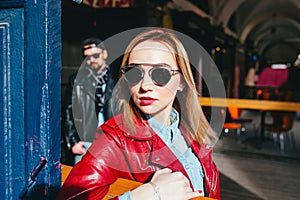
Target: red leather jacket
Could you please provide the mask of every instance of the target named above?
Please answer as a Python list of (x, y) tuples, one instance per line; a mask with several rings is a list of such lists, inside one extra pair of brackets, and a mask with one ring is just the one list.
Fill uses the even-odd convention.
[[(98, 133), (103, 132), (103, 134), (97, 134), (97, 138), (81, 161), (74, 166), (63, 186), (57, 199), (101, 199), (105, 196), (109, 189), (109, 185), (113, 183), (119, 178), (123, 178), (142, 182), (146, 182), (150, 181), (152, 176), (156, 170), (167, 167), (175, 171), (180, 171), (187, 177), (187, 173), (182, 165), (172, 152), (152, 129), (144, 126), (141, 121), (136, 121), (136, 134), (132, 134), (124, 122), (124, 116), (121, 114), (105, 122), (98, 130)], [(190, 138), (191, 137), (182, 130), (181, 130), (185, 138), (200, 161), (203, 168), (205, 188), (205, 196), (213, 198), (220, 199), (220, 185), (219, 172), (212, 160), (212, 148), (207, 146), (201, 146)]]

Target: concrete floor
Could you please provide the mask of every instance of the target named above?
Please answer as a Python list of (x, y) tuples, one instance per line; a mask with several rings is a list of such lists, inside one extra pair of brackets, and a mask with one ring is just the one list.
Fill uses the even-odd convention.
[(254, 124), (249, 124), (246, 128), (246, 132), (237, 140), (235, 133), (231, 132), (223, 136), (214, 147), (214, 160), (221, 173), (221, 197), (226, 200), (245, 199), (292, 199), (300, 199), (300, 121), (295, 118), (293, 129), (295, 140), (295, 147), (291, 148), (288, 143), (285, 152), (281, 152), (278, 145), (270, 140), (266, 140), (258, 145), (256, 136), (259, 129), (260, 119), (259, 114), (250, 112), (245, 114), (245, 116), (251, 116), (254, 120)]
[(288, 199), (290, 200), (295, 199), (300, 199), (300, 162), (296, 163), (290, 162), (270, 160), (263, 158), (257, 158), (244, 156), (219, 153), (215, 153), (214, 158), (215, 162), (219, 169), (221, 174), (221, 196), (223, 200), (232, 200), (269, 199)]

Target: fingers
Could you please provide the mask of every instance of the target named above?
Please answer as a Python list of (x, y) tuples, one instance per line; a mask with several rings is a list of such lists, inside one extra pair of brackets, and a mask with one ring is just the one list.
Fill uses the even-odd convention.
[(152, 180), (150, 181), (153, 181), (159, 176), (163, 174), (168, 174), (172, 172), (172, 170), (168, 168), (164, 168), (164, 169), (157, 170), (153, 176)]
[(168, 168), (166, 168), (156, 171), (151, 181), (153, 183), (159, 188), (161, 199), (168, 199), (177, 200), (188, 199), (196, 197), (200, 195), (199, 191), (194, 193), (190, 185), (189, 179), (186, 177), (180, 172), (172, 172), (172, 170)]
[(188, 178), (185, 176), (180, 172), (175, 172), (172, 174), (178, 178), (178, 180), (183, 180), (185, 184), (186, 187), (189, 187), (190, 185)]
[(173, 172), (172, 171), (172, 170), (168, 168), (164, 168), (162, 169), (161, 169), (155, 172), (159, 174), (165, 174)]
[(185, 186), (189, 187), (190, 186), (188, 178), (184, 176), (181, 172), (173, 172), (172, 174), (172, 170), (168, 168), (166, 168), (156, 171), (151, 181), (154, 182), (159, 182), (163, 181), (165, 182), (176, 183), (174, 182), (180, 183), (180, 182)]
[(192, 188), (189, 187), (185, 187), (185, 191), (188, 193), (189, 193), (193, 192)]
[(193, 200), (192, 199), (200, 196), (200, 193), (198, 192), (188, 192), (186, 195), (187, 199)]

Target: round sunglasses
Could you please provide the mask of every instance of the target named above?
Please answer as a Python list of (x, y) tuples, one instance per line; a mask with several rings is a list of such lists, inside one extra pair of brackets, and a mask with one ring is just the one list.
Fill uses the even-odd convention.
[[(170, 69), (171, 68), (166, 65), (160, 64), (145, 64), (152, 67), (148, 72), (150, 78), (152, 79), (153, 83), (159, 86), (163, 86), (167, 84), (175, 73), (176, 72), (180, 72), (180, 70), (176, 70)], [(130, 64), (122, 68), (121, 71), (124, 75), (125, 80), (130, 84), (136, 84), (138, 83), (144, 78), (145, 72), (141, 65), (134, 64)]]

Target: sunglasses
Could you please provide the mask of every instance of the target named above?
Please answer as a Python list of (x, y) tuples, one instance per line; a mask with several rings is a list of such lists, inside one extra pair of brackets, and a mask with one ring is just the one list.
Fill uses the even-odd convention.
[(87, 58), (88, 61), (92, 56), (94, 59), (98, 59), (99, 58), (101, 53), (97, 53), (90, 55), (85, 55), (84, 58)]
[[(170, 67), (166, 65), (160, 64), (156, 64), (152, 65), (151, 63), (152, 68), (148, 71), (149, 77), (152, 79), (153, 83), (159, 86), (163, 86), (167, 84), (175, 73), (176, 72), (180, 72), (180, 70), (176, 70), (170, 69)], [(138, 83), (144, 78), (145, 72), (143, 68), (136, 64), (131, 64), (122, 68), (121, 71), (124, 75), (125, 80), (130, 84), (136, 84)]]

